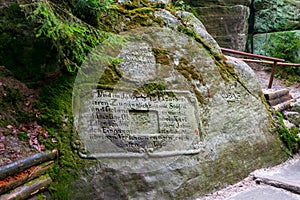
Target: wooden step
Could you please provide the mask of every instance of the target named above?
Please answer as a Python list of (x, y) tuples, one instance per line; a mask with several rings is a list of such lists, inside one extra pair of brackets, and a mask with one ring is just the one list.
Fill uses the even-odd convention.
[(268, 90), (263, 90), (264, 95), (269, 105), (274, 107), (275, 106), (282, 104), (281, 106), (277, 106), (281, 108), (280, 109), (285, 107), (288, 105), (283, 105), (283, 103), (288, 102), (294, 98), (289, 94), (289, 90), (287, 89), (273, 90), (275, 89), (266, 89)]

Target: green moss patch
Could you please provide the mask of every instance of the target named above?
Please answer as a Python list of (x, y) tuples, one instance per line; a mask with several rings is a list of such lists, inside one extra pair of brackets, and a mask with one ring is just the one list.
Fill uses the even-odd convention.
[(57, 139), (58, 143), (59, 158), (57, 160), (54, 167), (49, 172), (54, 181), (49, 189), (53, 196), (53, 198), (60, 199), (68, 199), (68, 195), (72, 192), (69, 189), (70, 184), (78, 178), (78, 170), (84, 166), (89, 165), (89, 163), (93, 163), (93, 160), (89, 160), (81, 159), (76, 152), (76, 147), (73, 145), (79, 138), (77, 134), (73, 132), (72, 98), (73, 86), (76, 76), (68, 74), (65, 74), (50, 83), (42, 89), (38, 105), (41, 110), (40, 117), (38, 122), (42, 125), (58, 133)]
[(156, 59), (156, 63), (162, 64), (165, 65), (169, 65), (170, 63), (169, 59), (165, 50), (157, 48), (152, 48), (152, 52), (153, 52)]
[(101, 89), (106, 89), (101, 87), (104, 86), (106, 87), (109, 86), (113, 86), (118, 83), (121, 78), (122, 78), (122, 74), (120, 70), (119, 71), (118, 63), (113, 63), (106, 67), (104, 71), (104, 72), (100, 78), (98, 84), (98, 89), (103, 88)]
[(279, 120), (279, 124), (276, 124), (276, 130), (279, 134), (281, 139), (284, 143), (286, 146), (289, 153), (290, 154), (294, 154), (299, 152), (300, 146), (300, 139), (298, 135), (299, 131), (300, 130), (296, 127), (293, 127), (289, 130), (285, 125), (283, 119), (284, 119), (282, 113), (278, 111), (277, 110), (276, 114)]
[(127, 5), (128, 4), (123, 5), (117, 4), (119, 5), (112, 6), (109, 10), (104, 13), (99, 13), (99, 23), (98, 28), (109, 32), (118, 33), (124, 31), (130, 30), (139, 27), (160, 26), (164, 25), (163, 24), (162, 20), (154, 16), (154, 11), (159, 8), (153, 8), (150, 4), (146, 3), (142, 3), (144, 1), (140, 1), (140, 3), (147, 6), (143, 7), (141, 6), (137, 6), (133, 4)]

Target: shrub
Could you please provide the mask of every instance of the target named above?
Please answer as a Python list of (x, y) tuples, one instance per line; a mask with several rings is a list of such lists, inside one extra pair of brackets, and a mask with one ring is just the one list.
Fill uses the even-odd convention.
[[(295, 63), (299, 63), (300, 59), (300, 55), (298, 55), (300, 51), (300, 43), (299, 36), (297, 36), (296, 32), (288, 31), (290, 32), (284, 32), (276, 34), (271, 34), (269, 38), (269, 42), (265, 43), (264, 45), (264, 49), (267, 56), (268, 56), (285, 59), (286, 62)], [(279, 67), (275, 75), (279, 78), (283, 78), (287, 79), (291, 82), (293, 82), (300, 81), (299, 75), (300, 71), (299, 67), (290, 66), (290, 67), (284, 66), (286, 67)]]

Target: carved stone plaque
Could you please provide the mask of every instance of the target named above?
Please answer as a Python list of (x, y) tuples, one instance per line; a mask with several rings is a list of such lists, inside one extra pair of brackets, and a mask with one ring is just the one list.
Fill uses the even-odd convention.
[(79, 133), (82, 138), (85, 138), (84, 144), (89, 144), (87, 157), (106, 158), (112, 157), (116, 158), (131, 157), (157, 157), (172, 156), (197, 153), (197, 145), (199, 141), (199, 117), (196, 98), (193, 94), (188, 91), (160, 91), (160, 96), (151, 96), (123, 90), (112, 91), (99, 89), (93, 91), (91, 104), (86, 105), (86, 113), (82, 113), (82, 117), (86, 120), (82, 125)]

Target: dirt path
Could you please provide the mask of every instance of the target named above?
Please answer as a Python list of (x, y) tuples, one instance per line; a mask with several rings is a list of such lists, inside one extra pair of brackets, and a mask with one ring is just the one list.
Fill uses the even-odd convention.
[[(259, 65), (255, 64), (249, 64), (254, 71), (261, 85), (262, 89), (267, 89), (270, 77), (271, 71), (270, 73), (270, 68), (263, 67)], [(294, 85), (288, 85), (290, 86), (285, 85), (283, 81), (278, 79), (274, 78), (272, 86), (272, 89), (276, 90), (286, 88), (290, 90), (290, 93), (295, 100), (296, 98), (299, 103), (300, 101), (300, 82), (296, 83), (292, 84)]]

